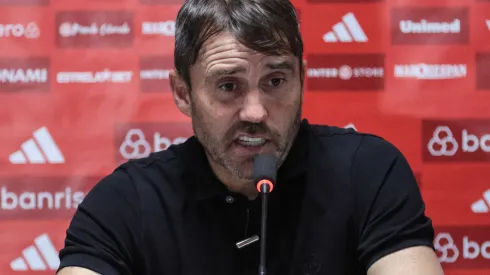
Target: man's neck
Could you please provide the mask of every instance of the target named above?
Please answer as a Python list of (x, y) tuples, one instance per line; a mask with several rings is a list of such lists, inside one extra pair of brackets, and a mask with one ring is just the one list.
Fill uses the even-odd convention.
[(225, 186), (229, 191), (242, 194), (248, 198), (249, 200), (253, 200), (257, 197), (258, 193), (257, 189), (255, 187), (254, 183), (250, 180), (242, 180), (232, 177), (232, 175), (221, 166), (213, 161), (210, 157), (207, 156), (208, 161), (212, 170), (216, 176)]

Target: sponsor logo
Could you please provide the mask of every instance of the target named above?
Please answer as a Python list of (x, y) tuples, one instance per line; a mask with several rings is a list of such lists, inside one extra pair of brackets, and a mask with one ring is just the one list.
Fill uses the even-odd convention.
[(175, 30), (176, 26), (175, 25), (175, 21), (167, 20), (169, 21), (153, 22), (143, 22), (142, 25), (142, 34), (147, 35), (154, 35), (171, 36), (175, 36)]
[(466, 120), (462, 121), (423, 121), (423, 134), (425, 146), (423, 153), (424, 161), (490, 161), (490, 121), (478, 120)]
[(80, 83), (86, 83), (90, 84), (97, 83), (128, 83), (132, 81), (133, 73), (132, 71), (111, 71), (107, 69), (102, 71), (88, 72), (58, 72), (56, 77), (57, 83), (61, 84)]
[(350, 128), (351, 128), (355, 131), (357, 131), (357, 130), (356, 126), (352, 123), (350, 123), (346, 125), (343, 127), (347, 129)]
[(25, 177), (21, 178), (9, 178), (0, 179), (0, 219), (39, 219), (62, 218), (67, 218), (71, 217), (90, 189), (97, 182), (97, 178), (62, 178)]
[(149, 156), (153, 152), (157, 152), (168, 149), (171, 146), (185, 142), (189, 137), (193, 135), (193, 131), (191, 125), (186, 123), (140, 123), (136, 124), (121, 124), (116, 131), (116, 140), (118, 147), (118, 153), (116, 157), (117, 161), (142, 158)]
[(394, 76), (397, 78), (409, 78), (421, 80), (432, 80), (449, 79), (466, 78), (467, 74), (467, 64), (430, 64), (420, 63), (418, 64), (398, 64), (394, 65)]
[(40, 30), (36, 22), (31, 22), (24, 25), (25, 24), (0, 24), (0, 38), (7, 37), (24, 38), (31, 39), (35, 39), (40, 37)]
[(57, 45), (62, 48), (71, 47), (128, 47), (132, 46), (133, 38), (133, 17), (132, 13), (126, 12), (80, 12), (61, 12), (56, 15), (56, 24), (58, 32), (57, 41)]
[(69, 23), (65, 22), (60, 25), (59, 29), (59, 33), (62, 37), (85, 36), (97, 36), (120, 35), (126, 35), (130, 33), (130, 28), (127, 22), (124, 22), (122, 25), (102, 24), (100, 26), (93, 22), (90, 26), (86, 26), (76, 23)]
[(477, 89), (482, 90), (490, 90), (490, 70), (487, 69), (490, 68), (490, 53), (477, 53), (476, 57), (477, 77)]
[(489, 209), (490, 203), (490, 188), (483, 193), (482, 198), (476, 201), (471, 205), (471, 209), (473, 213), (486, 213), (490, 212), (490, 207)]
[(150, 92), (165, 91), (169, 90), (170, 85), (169, 80), (169, 75), (173, 66), (173, 58), (170, 56), (145, 56), (140, 59), (140, 90), (143, 92)]
[(488, 227), (455, 227), (451, 228), (436, 228), (437, 235), (435, 237), (434, 244), (439, 260), (444, 268), (486, 268), (490, 267), (490, 240), (488, 240)]
[(308, 57), (309, 68), (307, 69), (308, 85), (310, 90), (380, 90), (384, 89), (384, 81), (385, 77), (384, 70), (384, 55), (380, 54), (367, 54), (363, 55), (312, 55)]
[(46, 127), (42, 127), (33, 132), (33, 137), (27, 140), (20, 145), (21, 149), (16, 151), (9, 156), (9, 160), (11, 164), (58, 164), (65, 163), (64, 157), (58, 146)]
[(468, 8), (397, 8), (392, 11), (392, 40), (393, 44), (466, 44), (469, 40), (469, 29)]
[(332, 27), (332, 31), (328, 32), (323, 36), (323, 40), (327, 43), (333, 43), (340, 42), (344, 43), (349, 42), (367, 42), (368, 38), (365, 33), (358, 21), (353, 13), (348, 13), (342, 17), (342, 22), (339, 22)]
[(461, 33), (461, 21), (458, 19), (456, 19), (452, 22), (429, 22), (423, 19), (418, 22), (415, 22), (411, 20), (400, 20), (400, 31), (405, 34), (416, 33), (416, 34), (423, 33)]
[(48, 58), (0, 58), (0, 91), (5, 91), (10, 92), (30, 90), (49, 91), (49, 65), (50, 63)]
[[(36, 219), (67, 218), (71, 217), (81, 202), (82, 202), (90, 188), (97, 182), (97, 179), (84, 179), (80, 180), (76, 179), (53, 178), (25, 178), (21, 179), (2, 179), (0, 187), (0, 218), (9, 220), (16, 219)], [(78, 188), (72, 187), (67, 187), (67, 183), (71, 183), (76, 180)]]
[(10, 266), (13, 271), (44, 271), (49, 270), (54, 271), (58, 269), (60, 263), (57, 250), (47, 234), (42, 234), (34, 239), (34, 244), (27, 247), (22, 251), (22, 255), (10, 262)]
[[(29, 191), (18, 193), (13, 192), (3, 185), (0, 189), (1, 203), (1, 216), (8, 219), (19, 218), (19, 211), (45, 212), (43, 216), (45, 217), (49, 215), (59, 216), (59, 215), (64, 212), (59, 210), (75, 210), (82, 201), (86, 194), (83, 192), (75, 192), (70, 188), (66, 188), (58, 192), (49, 192), (45, 191), (41, 192), (29, 192)], [(28, 217), (36, 218), (31, 214), (26, 212), (24, 218), (30, 218)], [(59, 214), (48, 214), (47, 211), (59, 211)], [(68, 217), (73, 211), (65, 211), (64, 216)], [(15, 216), (8, 212), (17, 212)]]

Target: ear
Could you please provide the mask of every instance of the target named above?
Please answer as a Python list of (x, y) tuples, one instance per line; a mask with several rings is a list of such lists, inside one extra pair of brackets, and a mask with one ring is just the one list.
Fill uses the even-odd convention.
[(182, 113), (189, 117), (191, 116), (190, 111), (191, 110), (190, 105), (191, 103), (189, 90), (183, 78), (174, 70), (172, 70), (169, 76), (170, 80), (170, 84), (174, 100), (177, 107)]

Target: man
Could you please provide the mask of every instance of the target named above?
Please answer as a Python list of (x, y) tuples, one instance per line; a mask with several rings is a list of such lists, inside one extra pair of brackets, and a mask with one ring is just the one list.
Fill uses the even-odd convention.
[(260, 234), (261, 204), (252, 177), (253, 158), (260, 153), (274, 154), (280, 164), (276, 185), (269, 199), (267, 251), (267, 274), (390, 275), (438, 275), (443, 273), (432, 246), (434, 232), (429, 218), (424, 215), (424, 206), (413, 174), (403, 155), (393, 146), (379, 137), (334, 127), (313, 125), (301, 119), (304, 79), (303, 45), (294, 8), (288, 0), (187, 0), (178, 14), (174, 59), (176, 70), (171, 75), (171, 85), (176, 106), (191, 118), (195, 135), (184, 143), (142, 159), (127, 162), (99, 182), (80, 205), (67, 231), (65, 246), (60, 253), (61, 264), (58, 275), (125, 274), (205, 275), (258, 274), (259, 241), (240, 249), (235, 246), (238, 241)]

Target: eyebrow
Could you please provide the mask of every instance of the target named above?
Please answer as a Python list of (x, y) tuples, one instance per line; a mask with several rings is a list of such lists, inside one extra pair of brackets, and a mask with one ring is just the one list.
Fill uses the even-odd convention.
[(292, 62), (288, 60), (284, 60), (284, 61), (277, 63), (272, 63), (266, 64), (266, 66), (267, 68), (272, 70), (281, 69), (285, 69), (290, 71), (293, 72), (295, 71), (294, 66)]
[[(220, 68), (212, 70), (205, 76), (206, 82), (210, 79), (226, 75), (233, 75), (238, 73), (242, 73), (246, 72), (246, 68), (244, 67), (234, 67), (232, 68)], [(285, 69), (290, 71), (293, 72), (295, 71), (294, 66), (292, 62), (288, 60), (286, 60), (276, 63), (270, 63), (266, 64), (266, 68), (273, 70), (281, 69)]]
[(206, 76), (207, 79), (221, 76), (226, 75), (232, 75), (234, 74), (246, 72), (246, 68), (244, 67), (235, 67), (233, 68), (221, 68), (215, 69), (210, 71)]

